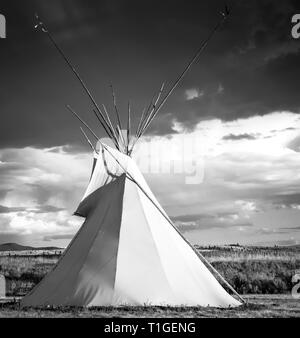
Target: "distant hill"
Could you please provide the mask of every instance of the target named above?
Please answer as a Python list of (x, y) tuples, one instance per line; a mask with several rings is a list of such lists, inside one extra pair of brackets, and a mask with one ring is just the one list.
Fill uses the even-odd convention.
[(7, 251), (30, 251), (37, 250), (35, 251), (55, 250), (59, 250), (62, 248), (54, 247), (36, 247), (26, 246), (20, 245), (16, 243), (3, 243), (5, 244), (0, 244), (0, 252)]

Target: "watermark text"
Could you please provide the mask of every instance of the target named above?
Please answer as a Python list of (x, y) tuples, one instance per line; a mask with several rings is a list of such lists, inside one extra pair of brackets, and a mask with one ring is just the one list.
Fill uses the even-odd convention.
[(6, 38), (6, 19), (4, 15), (2, 14), (0, 14), (0, 38)]
[(295, 24), (292, 28), (292, 29), (291, 33), (293, 38), (296, 39), (300, 38), (300, 14), (297, 14), (293, 15), (291, 22)]

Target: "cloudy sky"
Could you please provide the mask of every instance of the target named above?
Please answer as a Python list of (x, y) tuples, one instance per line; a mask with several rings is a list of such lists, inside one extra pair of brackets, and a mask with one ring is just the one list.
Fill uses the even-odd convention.
[[(89, 178), (92, 161), (91, 154), (80, 133), (78, 124), (65, 109), (66, 104), (72, 105), (97, 131), (100, 136), (105, 136), (93, 117), (90, 102), (45, 35), (34, 31), (34, 12), (39, 13), (61, 46), (79, 69), (99, 103), (105, 103), (111, 111), (110, 83), (114, 85), (120, 110), (125, 121), (127, 101), (132, 102), (133, 124), (137, 125), (142, 110), (164, 81), (169, 86), (218, 20), (224, 1), (180, 1), (138, 1), (28, 0), (24, 2), (13, 0), (1, 0), (0, 11), (7, 18), (7, 39), (0, 39), (0, 243), (15, 241), (21, 244), (66, 246), (83, 221), (72, 215), (81, 199)], [(293, 13), (300, 13), (299, 1), (293, 0), (229, 1), (233, 8), (232, 16), (211, 43), (199, 61), (174, 93), (137, 147), (134, 156), (155, 194), (181, 231), (194, 243), (205, 244), (240, 243), (245, 244), (294, 244), (300, 242), (300, 40), (293, 39), (291, 35)]]

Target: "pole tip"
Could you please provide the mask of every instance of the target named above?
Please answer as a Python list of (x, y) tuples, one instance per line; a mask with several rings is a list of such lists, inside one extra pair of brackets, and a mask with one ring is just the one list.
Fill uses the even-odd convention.
[(42, 32), (46, 33), (49, 31), (46, 28), (45, 24), (42, 22), (38, 14), (39, 13), (35, 13), (36, 25), (35, 23), (34, 29), (41, 29)]

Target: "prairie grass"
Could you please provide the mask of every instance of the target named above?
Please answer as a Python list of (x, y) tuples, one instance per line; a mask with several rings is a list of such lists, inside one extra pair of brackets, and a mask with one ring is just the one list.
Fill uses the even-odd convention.
[(52, 307), (45, 309), (34, 309), (28, 308), (24, 309), (20, 309), (18, 303), (0, 304), (0, 318), (14, 318), (18, 317), (25, 318), (111, 318), (203, 318), (283, 318), (300, 317), (300, 304), (299, 299), (294, 299), (289, 295), (249, 295), (245, 296), (247, 303), (239, 307), (235, 308), (222, 309), (209, 307), (139, 307), (103, 307), (91, 308), (69, 307)]
[[(244, 246), (224, 246), (196, 247), (240, 294), (276, 294), (289, 293), (292, 288), (292, 278), (296, 270), (300, 270), (300, 246), (288, 247), (245, 247)], [(47, 252), (41, 253), (35, 252), (31, 252), (27, 255), (23, 251), (20, 256), (16, 253), (4, 254), (0, 255), (0, 272), (6, 276), (7, 282), (7, 296), (23, 296), (28, 292), (53, 268), (60, 256), (59, 252)]]

